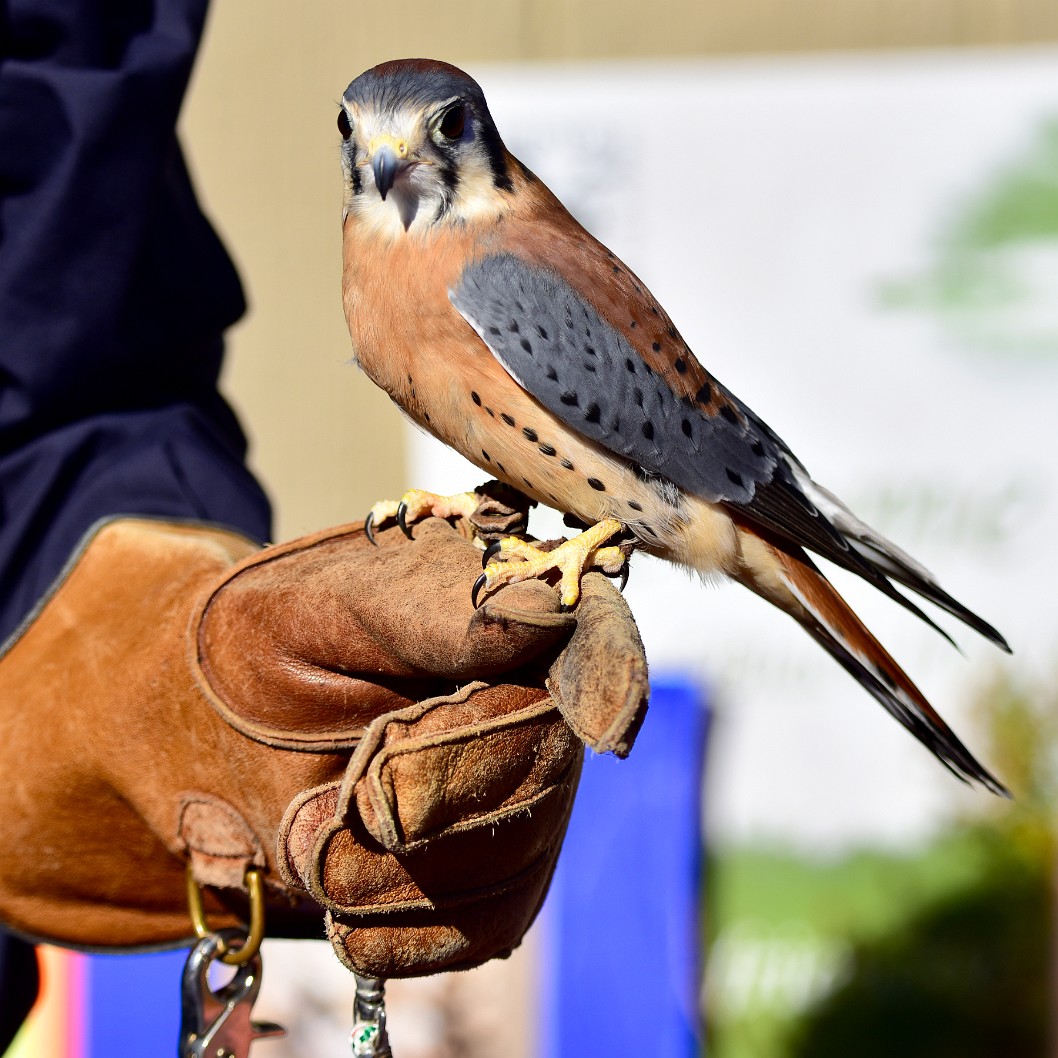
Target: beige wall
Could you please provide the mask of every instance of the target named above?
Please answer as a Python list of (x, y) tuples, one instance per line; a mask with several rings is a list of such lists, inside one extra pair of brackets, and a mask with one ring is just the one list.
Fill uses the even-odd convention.
[(240, 266), (251, 303), (250, 315), (233, 333), (225, 384), (252, 438), (252, 460), (277, 502), (277, 539), (361, 516), (373, 500), (408, 487), (398, 413), (346, 360), (350, 354), (339, 302), (340, 259), (337, 100), (352, 77), (374, 63), (403, 55), (428, 55), (458, 63), (885, 47), (964, 45), (1058, 40), (1058, 3), (1052, 0), (722, 0), (650, 5), (622, 0), (468, 0), (462, 3), (326, 0), (216, 0), (184, 118), (184, 137), (203, 200)]

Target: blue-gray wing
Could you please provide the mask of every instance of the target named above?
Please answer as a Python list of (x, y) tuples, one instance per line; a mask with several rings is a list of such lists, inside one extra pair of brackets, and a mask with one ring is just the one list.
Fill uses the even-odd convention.
[(509, 253), (487, 257), (470, 266), (450, 294), (451, 301), (515, 381), (570, 428), (651, 474), (667, 479), (683, 490), (713, 502), (750, 503), (758, 486), (773, 479), (783, 460), (771, 436), (750, 416), (736, 413), (734, 398), (722, 403), (715, 395), (705, 407), (687, 394), (679, 395), (641, 353), (558, 274), (529, 264)]

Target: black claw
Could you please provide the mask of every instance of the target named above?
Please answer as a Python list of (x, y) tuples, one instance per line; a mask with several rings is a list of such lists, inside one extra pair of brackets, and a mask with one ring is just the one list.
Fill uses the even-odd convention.
[(374, 520), (374, 515), (373, 511), (368, 513), (364, 523), (364, 529), (365, 535), (370, 542), (376, 547), (380, 546), (375, 538), (373, 530)]
[(571, 613), (574, 609), (574, 605), (570, 605), (565, 603), (560, 603), (560, 613)]
[(407, 505), (404, 501), (401, 501), (396, 512), (396, 520), (398, 525), (406, 537), (412, 539), (412, 533), (406, 523)]
[(487, 581), (487, 574), (483, 572), (479, 576), (473, 585), (471, 599), (473, 608), (477, 610), (478, 604), (478, 597), (481, 590), (485, 585)]
[(610, 580), (620, 578), (619, 590), (623, 593), (628, 581), (629, 575), (629, 563), (626, 561), (617, 572), (608, 572), (601, 570)]
[(501, 541), (495, 541), (484, 550), (482, 560), (482, 567), (484, 568), (488, 563), (501, 549), (502, 543)]

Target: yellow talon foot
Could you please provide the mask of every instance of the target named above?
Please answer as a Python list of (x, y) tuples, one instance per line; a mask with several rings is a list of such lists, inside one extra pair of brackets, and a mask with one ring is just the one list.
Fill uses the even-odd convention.
[(627, 569), (628, 557), (625, 549), (615, 545), (600, 548), (594, 553), (592, 567), (610, 577), (616, 577)]
[(433, 516), (442, 518), (467, 517), (474, 513), (481, 501), (481, 496), (472, 492), (444, 496), (421, 490), (410, 490), (404, 494), (399, 502), (390, 500), (380, 501), (372, 506), (365, 521), (365, 535), (374, 543), (373, 529), (390, 520), (395, 520), (406, 536), (411, 536), (409, 525), (427, 516)]
[[(560, 573), (559, 587), (562, 610), (571, 610), (579, 600), (581, 576), (594, 566), (615, 575), (625, 566), (626, 556), (618, 546), (601, 547), (609, 538), (623, 529), (622, 524), (613, 519), (605, 519), (579, 535), (563, 542), (552, 551), (545, 552), (526, 542), (510, 537), (497, 542), (486, 550), (484, 571), (474, 586), (471, 599), (476, 607), (480, 592), (491, 593), (501, 586), (539, 577), (553, 570)], [(501, 555), (504, 561), (492, 561)]]

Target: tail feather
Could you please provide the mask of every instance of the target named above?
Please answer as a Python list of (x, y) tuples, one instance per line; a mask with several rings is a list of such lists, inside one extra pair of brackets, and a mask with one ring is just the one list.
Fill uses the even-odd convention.
[(753, 590), (792, 615), (874, 698), (961, 780), (975, 780), (997, 795), (1010, 796), (1005, 787), (981, 765), (932, 707), (926, 698), (807, 556), (786, 553), (754, 535), (750, 540), (743, 530), (745, 566), (741, 580)]
[[(957, 618), (1007, 653), (1012, 650), (1003, 636), (992, 626), (945, 591), (928, 570), (898, 546), (887, 539), (860, 519), (832, 493), (802, 472), (797, 478), (805, 492), (847, 541), (853, 550), (877, 572), (898, 582)], [(893, 589), (891, 594), (906, 605), (906, 601)], [(927, 619), (928, 623), (950, 640), (949, 636)]]

